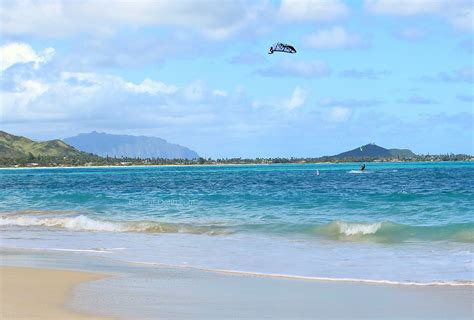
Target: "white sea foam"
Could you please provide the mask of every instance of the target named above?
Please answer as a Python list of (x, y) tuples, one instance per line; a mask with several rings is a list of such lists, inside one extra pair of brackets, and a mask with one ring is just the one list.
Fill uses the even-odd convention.
[(370, 223), (354, 223), (344, 222), (338, 221), (337, 223), (336, 221), (340, 233), (346, 235), (346, 236), (361, 235), (374, 234), (381, 228), (382, 224), (382, 222)]
[(83, 215), (80, 215), (75, 217), (55, 218), (51, 218), (43, 217), (43, 218), (23, 216), (10, 217), (6, 216), (0, 217), (0, 226), (38, 226), (62, 228), (70, 230), (100, 231), (127, 231), (125, 227), (121, 223), (113, 222), (100, 221), (89, 218)]
[(134, 232), (157, 233), (184, 233), (201, 234), (216, 235), (225, 234), (227, 231), (215, 226), (204, 226), (174, 223), (164, 223), (156, 221), (108, 221), (92, 219), (83, 215), (66, 217), (49, 217), (27, 216), (5, 215), (0, 217), (0, 226), (35, 226), (55, 228), (77, 231), (93, 231), (116, 232)]
[(363, 170), (365, 171), (357, 170), (351, 170), (347, 173), (354, 174), (367, 174), (373, 172), (371, 171), (367, 171)]

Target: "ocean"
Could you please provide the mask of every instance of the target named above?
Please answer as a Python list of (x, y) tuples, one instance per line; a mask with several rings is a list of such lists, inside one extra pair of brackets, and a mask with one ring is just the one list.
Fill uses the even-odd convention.
[(261, 275), (276, 275), (286, 277), (410, 284), (472, 284), (474, 280), (474, 162), (445, 162), (441, 163), (369, 163), (364, 173), (357, 172), (358, 164), (324, 164), (126, 167), (96, 168), (0, 169), (0, 247), (5, 248), (72, 252), (123, 262), (153, 266), (163, 265)]

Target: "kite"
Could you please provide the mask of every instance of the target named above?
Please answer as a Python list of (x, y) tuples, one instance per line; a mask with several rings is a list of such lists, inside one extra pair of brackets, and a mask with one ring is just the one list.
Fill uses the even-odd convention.
[(292, 53), (293, 54), (297, 52), (295, 48), (293, 46), (286, 44), (281, 43), (277, 43), (270, 47), (268, 54), (274, 54), (272, 53), (277, 52)]

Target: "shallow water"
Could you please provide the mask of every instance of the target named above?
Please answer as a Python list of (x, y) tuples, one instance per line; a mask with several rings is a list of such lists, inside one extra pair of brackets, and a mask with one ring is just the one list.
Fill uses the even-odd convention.
[(85, 254), (106, 256), (119, 260), (143, 263), (161, 263), (219, 269), (317, 277), (366, 279), (424, 283), (473, 281), (474, 203), (474, 163), (404, 163), (368, 164), (366, 174), (353, 174), (356, 164), (153, 167), (0, 170), (0, 216), (1, 246), (12, 247), (81, 251)]

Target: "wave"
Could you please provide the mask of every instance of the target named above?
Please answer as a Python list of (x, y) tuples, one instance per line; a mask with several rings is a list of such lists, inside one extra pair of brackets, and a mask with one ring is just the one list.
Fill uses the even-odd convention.
[(361, 223), (342, 221), (335, 221), (324, 225), (316, 226), (313, 231), (317, 234), (323, 235), (333, 239), (344, 240), (373, 240), (381, 242), (401, 242), (409, 240), (414, 240), (437, 241), (447, 240), (463, 242), (474, 242), (474, 223), (463, 223), (435, 226), (414, 226), (387, 221), (370, 223)]
[(0, 226), (36, 226), (47, 227), (77, 231), (94, 231), (117, 232), (133, 232), (156, 233), (181, 233), (202, 234), (215, 235), (229, 233), (220, 226), (195, 226), (188, 224), (170, 223), (166, 223), (151, 221), (112, 221), (98, 220), (82, 215), (71, 217), (42, 217), (42, 218), (26, 216), (15, 216), (11, 217), (7, 216), (0, 216)]
[(371, 171), (367, 171), (363, 170), (365, 171), (357, 170), (351, 170), (349, 171), (348, 172), (348, 173), (353, 174), (368, 174), (373, 172)]
[(218, 235), (224, 235), (234, 233), (258, 233), (277, 234), (285, 236), (295, 234), (345, 241), (372, 241), (390, 243), (395, 243), (413, 240), (438, 241), (474, 242), (474, 223), (463, 223), (434, 226), (416, 226), (397, 223), (389, 221), (365, 222), (334, 221), (326, 224), (313, 225), (291, 224), (246, 224), (234, 225), (212, 224), (171, 223), (155, 221), (118, 221), (94, 219), (84, 215), (63, 216), (40, 215), (36, 213), (32, 215), (14, 214), (0, 215), (0, 226), (46, 227), (76, 231), (121, 232), (154, 233), (180, 233)]

